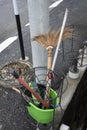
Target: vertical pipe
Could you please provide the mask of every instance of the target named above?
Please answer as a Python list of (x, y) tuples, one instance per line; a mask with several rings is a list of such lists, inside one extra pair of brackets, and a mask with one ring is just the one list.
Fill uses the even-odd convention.
[(17, 1), (15, 0), (13, 0), (13, 4), (14, 12), (16, 20), (17, 27), (19, 40), (20, 46), (21, 56), (24, 61), (25, 58), (25, 54), (23, 42), (23, 39), (21, 27), (20, 16), (18, 10)]
[(31, 39), (32, 55), (33, 63), (33, 67), (43, 66), (47, 66), (47, 53), (46, 49), (45, 49), (38, 44), (34, 41), (32, 41), (32, 38), (37, 35), (43, 34), (48, 32), (49, 28), (49, 5), (48, 0), (27, 0), (28, 2), (28, 12), (29, 16), (30, 28)]

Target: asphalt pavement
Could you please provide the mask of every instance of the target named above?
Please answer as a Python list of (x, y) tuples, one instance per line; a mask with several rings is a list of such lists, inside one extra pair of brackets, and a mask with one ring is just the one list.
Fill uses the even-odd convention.
[[(59, 77), (59, 81), (63, 75), (67, 73), (70, 66), (74, 64), (74, 58), (77, 58), (78, 54), (78, 50), (83, 46), (83, 41), (87, 39), (87, 15), (86, 11), (87, 7), (87, 0), (64, 0), (60, 5), (52, 10), (51, 9), (50, 16), (50, 28), (54, 30), (59, 29), (57, 28), (61, 27), (63, 17), (65, 9), (67, 8), (69, 9), (69, 13), (67, 22), (66, 27), (69, 27), (74, 29), (73, 39), (64, 41), (64, 57), (63, 54), (63, 50), (61, 50), (57, 59), (57, 63), (55, 69)], [(30, 123), (34, 121), (27, 115), (26, 108), (24, 104), (23, 99), (19, 94), (12, 90), (7, 88), (3, 88), (1, 85), (0, 90), (0, 130), (35, 130), (36, 126), (35, 126)], [(21, 57), (19, 43), (18, 38), (17, 40), (0, 53), (0, 65), (2, 66), (10, 61), (18, 60)], [(12, 18), (10, 16), (10, 11), (9, 13), (9, 22), (9, 26), (7, 26), (6, 21), (7, 17), (5, 17), (5, 20), (1, 21), (3, 22), (4, 21), (4, 26), (0, 25), (4, 28), (1, 28), (0, 33), (0, 41), (2, 42), (7, 38), (10, 36), (12, 36), (17, 35), (15, 23), (14, 15)], [(24, 25), (27, 23), (28, 17), (27, 19), (24, 15), (23, 20), (24, 18), (22, 25), (24, 45), (25, 51), (25, 55), (29, 57), (30, 58), (30, 62), (32, 62), (31, 48), (30, 39), (29, 26), (27, 27)], [(3, 9), (3, 7), (5, 8), (9, 6), (9, 3), (6, 1), (7, 4), (2, 6)], [(8, 29), (10, 29), (9, 27), (13, 26), (14, 24), (14, 27), (9, 31), (11, 32), (6, 31), (8, 27)], [(2, 12), (2, 14), (0, 10), (0, 16), (8, 12)], [(10, 22), (11, 18), (13, 20), (10, 24)], [(22, 2), (22, 6), (24, 5)], [(8, 1), (11, 2), (11, 0)], [(11, 9), (12, 11), (12, 6)]]

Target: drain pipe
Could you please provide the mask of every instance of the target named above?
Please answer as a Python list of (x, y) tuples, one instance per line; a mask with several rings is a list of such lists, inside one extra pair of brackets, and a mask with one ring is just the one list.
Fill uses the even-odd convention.
[(17, 26), (18, 34), (20, 46), (21, 56), (24, 61), (25, 59), (25, 54), (23, 42), (23, 38), (21, 28), (20, 16), (18, 10), (17, 1), (15, 0), (13, 0), (13, 5), (15, 17)]

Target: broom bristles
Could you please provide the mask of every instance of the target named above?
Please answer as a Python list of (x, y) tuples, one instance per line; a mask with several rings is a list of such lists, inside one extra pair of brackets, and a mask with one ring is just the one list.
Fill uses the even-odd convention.
[[(34, 37), (32, 40), (37, 42), (41, 45), (46, 48), (49, 46), (57, 46), (58, 41), (60, 33), (60, 30), (56, 31), (51, 31), (45, 34), (39, 35)], [(62, 40), (63, 40), (67, 39), (72, 38), (72, 32), (75, 30), (71, 29), (66, 29), (68, 28), (64, 29), (63, 36), (62, 35)]]

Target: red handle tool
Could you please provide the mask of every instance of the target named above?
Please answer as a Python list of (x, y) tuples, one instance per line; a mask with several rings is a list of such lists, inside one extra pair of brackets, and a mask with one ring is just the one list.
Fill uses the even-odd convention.
[(38, 95), (26, 82), (27, 81), (23, 81), (25, 80), (20, 77), (19, 76), (17, 73), (18, 72), (15, 72), (12, 68), (10, 72), (21, 84), (22, 84), (36, 97), (38, 101), (40, 101), (43, 105), (44, 107), (49, 108), (49, 104), (48, 104), (41, 98), (42, 97)]

